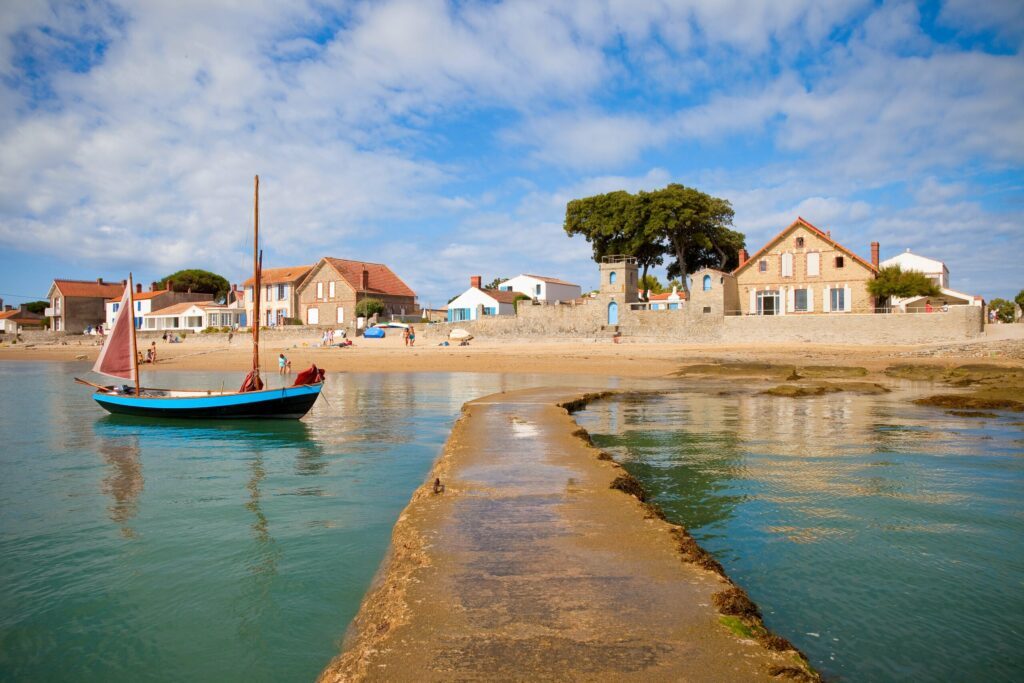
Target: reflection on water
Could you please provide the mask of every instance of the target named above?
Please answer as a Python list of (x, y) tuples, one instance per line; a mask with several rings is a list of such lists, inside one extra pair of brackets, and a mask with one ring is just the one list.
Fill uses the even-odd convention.
[[(87, 365), (0, 363), (0, 383), (20, 399), (5, 405), (0, 430), (0, 680), (116, 681), (121, 680), (309, 681), (337, 652), (338, 644), (388, 546), (393, 522), (433, 463), (463, 402), (495, 392), (545, 384), (546, 378), (467, 374), (407, 375), (331, 374), (318, 402), (303, 421), (168, 422), (105, 414), (71, 378)], [(238, 384), (236, 374), (168, 373), (143, 374), (142, 382), (177, 388)]]
[(576, 418), (608, 450), (648, 487), (670, 518), (683, 523), (765, 610), (767, 623), (802, 648), (824, 673), (854, 680), (1019, 680), (1024, 673), (1024, 630), (1004, 616), (1024, 614), (1024, 506), (1020, 494), (1024, 481), (1024, 455), (1019, 446), (1022, 426), (1009, 418), (966, 420), (908, 404), (900, 395), (868, 396), (835, 395), (799, 400), (741, 393), (727, 396), (679, 390), (644, 401), (608, 401), (592, 405)]

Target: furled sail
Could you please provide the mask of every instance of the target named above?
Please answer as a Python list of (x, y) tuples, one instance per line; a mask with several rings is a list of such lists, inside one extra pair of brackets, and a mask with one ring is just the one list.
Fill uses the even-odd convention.
[(114, 377), (133, 380), (137, 360), (134, 354), (133, 327), (134, 322), (131, 301), (131, 281), (126, 287), (119, 306), (119, 314), (108, 334), (93, 369), (94, 372)]

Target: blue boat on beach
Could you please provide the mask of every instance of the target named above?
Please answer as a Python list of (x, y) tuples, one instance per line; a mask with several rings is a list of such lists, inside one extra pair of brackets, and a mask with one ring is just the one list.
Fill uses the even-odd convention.
[[(123, 313), (116, 318), (93, 369), (98, 374), (133, 381), (134, 386), (127, 384), (102, 386), (76, 377), (76, 382), (96, 388), (93, 399), (110, 413), (145, 417), (194, 419), (298, 419), (304, 416), (316, 401), (322, 390), (325, 373), (314, 365), (297, 375), (294, 386), (266, 389), (260, 376), (259, 361), (259, 323), (253, 319), (253, 366), (237, 392), (206, 390), (178, 390), (141, 387), (139, 380), (139, 361), (134, 320), (130, 313)], [(254, 207), (255, 218), (254, 237), (254, 291), (253, 311), (259, 311), (261, 283), (261, 256), (259, 252), (259, 179), (256, 175)], [(118, 310), (126, 312), (135, 311), (132, 278), (130, 273)]]

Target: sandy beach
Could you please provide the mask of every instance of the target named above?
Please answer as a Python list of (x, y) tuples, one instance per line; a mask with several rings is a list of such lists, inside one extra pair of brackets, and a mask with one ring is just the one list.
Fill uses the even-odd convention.
[[(711, 362), (751, 362), (776, 364), (857, 366), (865, 368), (872, 378), (891, 365), (908, 363), (946, 366), (971, 362), (1024, 367), (1024, 340), (1010, 339), (979, 340), (933, 345), (881, 346), (809, 344), (755, 344), (727, 345), (652, 343), (628, 341), (614, 345), (610, 340), (576, 339), (545, 341), (523, 340), (475, 340), (467, 347), (427, 345), (406, 348), (398, 334), (381, 340), (358, 339), (348, 348), (320, 348), (316, 332), (283, 339), (271, 338), (261, 342), (261, 363), (266, 372), (277, 372), (277, 354), (284, 353), (291, 361), (294, 372), (314, 363), (330, 372), (473, 372), (524, 373), (640, 377), (668, 376), (687, 364)], [(251, 364), (251, 349), (247, 335), (239, 334), (229, 344), (225, 336), (192, 335), (178, 345), (157, 339), (157, 363), (146, 370), (246, 370)], [(66, 344), (0, 344), (0, 361), (94, 361), (99, 351), (99, 339), (92, 337), (71, 337)], [(151, 340), (139, 339), (140, 348), (148, 347)]]

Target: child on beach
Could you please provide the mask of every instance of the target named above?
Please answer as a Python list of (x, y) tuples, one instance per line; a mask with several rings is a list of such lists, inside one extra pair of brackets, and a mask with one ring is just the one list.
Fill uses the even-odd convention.
[(279, 375), (285, 375), (287, 370), (290, 368), (290, 363), (283, 353), (281, 353), (278, 360), (279, 364)]
[(410, 342), (410, 330), (407, 326), (407, 328), (403, 328), (403, 341), (405, 346), (409, 346)]
[(414, 327), (410, 325), (408, 328), (408, 346), (413, 347), (415, 342), (415, 331)]

